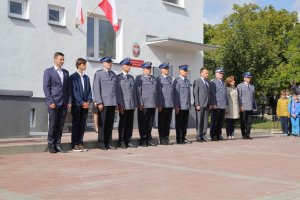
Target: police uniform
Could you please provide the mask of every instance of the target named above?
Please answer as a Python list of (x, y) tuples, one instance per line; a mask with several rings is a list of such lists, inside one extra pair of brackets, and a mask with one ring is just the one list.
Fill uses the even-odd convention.
[[(95, 72), (93, 85), (94, 99), (97, 105), (103, 104), (103, 111), (98, 110), (98, 122), (99, 126), (98, 133), (98, 141), (100, 149), (104, 150), (111, 149), (110, 142), (111, 142), (113, 126), (114, 121), (115, 109), (117, 105), (116, 90), (117, 83), (116, 76), (115, 72), (103, 68)], [(112, 62), (111, 56), (107, 56), (100, 60), (101, 63), (108, 62), (108, 63)]]
[[(137, 105), (136, 100), (136, 94), (134, 81), (134, 77), (131, 75), (123, 71), (123, 72), (117, 75), (117, 102), (119, 109), (119, 122), (118, 126), (119, 140), (119, 146), (123, 148), (132, 147), (137, 147), (131, 143), (132, 134), (133, 130), (133, 126), (134, 112)], [(130, 65), (130, 58), (124, 58), (120, 63), (121, 66), (126, 65)]]
[[(157, 82), (154, 76), (150, 75), (146, 75), (142, 74), (143, 75), (138, 75), (135, 80), (137, 99), (137, 103), (139, 108), (138, 111), (138, 123), (140, 138), (140, 144), (143, 146), (155, 146), (155, 145), (152, 141), (152, 137), (151, 133), (155, 115), (155, 110), (157, 106)], [(152, 64), (151, 62), (146, 62), (141, 66), (144, 68), (151, 68)]]
[[(237, 88), (238, 92), (238, 99), (240, 107), (243, 108), (243, 112), (240, 112), (241, 128), (243, 139), (251, 139), (250, 134), (252, 122), (252, 118), (253, 110), (257, 109), (255, 98), (255, 89), (253, 85), (249, 83), (244, 82), (239, 84), (238, 84)], [(252, 76), (250, 72), (249, 72), (245, 72), (242, 77), (251, 78)]]
[[(212, 141), (223, 140), (222, 133), (222, 129), (224, 121), (225, 114), (225, 110), (227, 105), (227, 93), (226, 86), (223, 81), (216, 78), (211, 81), (210, 86), (210, 96), (211, 104), (212, 106), (216, 106), (217, 108), (211, 110), (211, 122), (210, 133), (211, 139)], [(215, 72), (218, 73), (224, 73), (224, 69), (222, 68), (217, 68)]]
[[(179, 110), (177, 111), (175, 115), (176, 127), (176, 139), (178, 144), (181, 144), (192, 143), (186, 139), (187, 129), (189, 114), (189, 110), (191, 106), (191, 97), (190, 86), (190, 82), (186, 77), (182, 77), (180, 76), (174, 80), (173, 85), (174, 101), (173, 101), (175, 109)], [(179, 66), (179, 70), (188, 70), (188, 65), (181, 65), (183, 66)]]
[[(172, 78), (168, 76), (166, 76), (162, 74), (158, 77), (157, 78), (158, 88), (157, 86), (158, 96), (158, 105), (161, 109), (161, 110), (158, 114), (158, 130), (159, 134), (160, 144), (165, 145), (170, 145), (174, 144), (169, 141), (170, 127), (172, 117), (173, 105), (173, 95)], [(159, 67), (160, 69), (165, 68), (169, 68), (169, 63), (162, 63)]]

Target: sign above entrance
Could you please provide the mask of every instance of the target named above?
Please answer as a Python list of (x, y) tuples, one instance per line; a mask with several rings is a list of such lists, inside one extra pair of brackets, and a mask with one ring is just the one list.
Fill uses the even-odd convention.
[(141, 67), (141, 65), (145, 62), (143, 60), (139, 60), (131, 59), (130, 62), (131, 62), (131, 66), (136, 67)]
[(134, 57), (138, 57), (140, 54), (140, 45), (138, 43), (134, 43), (132, 47), (132, 52)]

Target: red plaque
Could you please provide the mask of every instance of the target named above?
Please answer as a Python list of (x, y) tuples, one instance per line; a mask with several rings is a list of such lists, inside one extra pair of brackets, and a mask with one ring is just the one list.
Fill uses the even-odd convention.
[(136, 67), (141, 67), (141, 65), (145, 62), (142, 60), (131, 59), (130, 62), (131, 62), (131, 66)]

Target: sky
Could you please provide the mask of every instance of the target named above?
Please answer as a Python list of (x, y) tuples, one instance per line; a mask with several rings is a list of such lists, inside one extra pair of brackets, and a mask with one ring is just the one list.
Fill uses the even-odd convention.
[[(296, 10), (299, 14), (300, 12), (300, 0), (204, 0), (204, 23), (211, 24), (216, 24), (221, 23), (224, 17), (229, 15), (233, 12), (232, 9), (233, 4), (243, 5), (244, 4), (253, 3), (257, 4), (261, 7), (264, 7), (268, 5), (272, 5), (277, 9), (285, 9), (291, 12)], [(298, 18), (300, 18), (300, 15), (298, 15)]]

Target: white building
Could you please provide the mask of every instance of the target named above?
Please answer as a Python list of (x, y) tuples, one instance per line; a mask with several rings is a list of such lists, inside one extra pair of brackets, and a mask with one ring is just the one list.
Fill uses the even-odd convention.
[[(65, 53), (65, 62), (64, 66), (71, 74), (76, 70), (75, 60), (80, 57), (87, 58), (88, 63), (87, 73), (93, 81), (93, 74), (100, 65), (99, 60), (103, 55), (113, 55), (115, 63), (113, 69), (116, 73), (120, 73), (119, 61), (126, 56), (138, 60), (151, 61), (155, 67), (164, 62), (170, 62), (174, 67), (174, 77), (177, 77), (177, 65), (189, 64), (191, 72), (189, 77), (192, 83), (199, 75), (199, 70), (203, 64), (203, 50), (214, 48), (203, 44), (203, 8), (204, 0), (116, 0), (117, 13), (122, 28), (115, 34), (111, 26), (104, 16), (104, 14), (100, 8), (96, 8), (83, 25), (76, 27), (75, 20), (76, 0), (1, 0), (0, 11), (0, 18), (1, 28), (0, 35), (2, 39), (0, 47), (0, 57), (2, 68), (0, 75), (0, 89), (11, 90), (28, 90), (33, 91), (31, 118), (32, 131), (46, 131), (45, 122), (47, 118), (47, 113), (44, 105), (42, 85), (43, 79), (43, 72), (45, 68), (52, 66), (54, 52), (59, 51)], [(94, 9), (101, 0), (82, 0), (82, 5), (85, 16)], [(137, 57), (133, 56), (133, 44), (138, 44), (140, 51)], [(141, 69), (133, 67), (131, 73), (136, 75), (141, 73)], [(154, 74), (159, 73), (156, 67)]]

